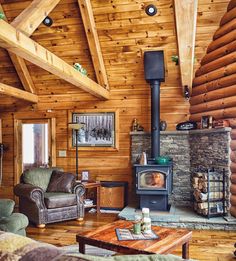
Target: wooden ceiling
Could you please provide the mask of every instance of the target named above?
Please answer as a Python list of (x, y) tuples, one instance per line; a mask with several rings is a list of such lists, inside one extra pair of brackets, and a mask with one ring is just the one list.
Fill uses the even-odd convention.
[[(36, 28), (36, 31), (31, 38), (39, 44), (36, 49), (42, 53), (40, 45), (63, 59), (61, 61), (47, 51), (46, 56), (50, 58), (46, 62), (50, 66), (41, 66), (41, 64), (45, 65), (45, 60), (38, 63), (36, 66), (29, 62), (24, 62), (23, 58), (18, 58), (25, 67), (24, 74), (26, 70), (28, 80), (32, 81), (32, 86), (26, 85), (24, 79), (19, 79), (14, 69), (17, 69), (18, 65), (16, 57), (12, 57), (12, 53), (7, 54), (3, 49), (1, 52), (6, 60), (10, 54), (13, 64), (8, 60), (6, 65), (11, 67), (3, 73), (5, 75), (10, 71), (17, 82), (11, 85), (40, 95), (41, 88), (37, 86), (43, 82), (43, 90), (47, 89), (44, 83), (53, 81), (53, 91), (47, 91), (47, 94), (54, 94), (55, 85), (62, 87), (63, 91), (72, 89), (74, 90), (76, 85), (90, 92), (90, 88), (95, 88), (95, 96), (100, 95), (108, 97), (106, 91), (94, 82), (89, 79), (96, 80), (94, 73), (87, 41), (85, 41), (85, 34), (83, 25), (81, 21), (80, 12), (78, 2), (74, 1), (62, 3), (55, 8), (53, 14), (50, 14), (54, 21), (53, 27), (49, 28), (44, 25), (42, 25), (37, 29), (40, 20), (47, 14), (45, 11), (50, 12), (56, 5), (60, 1), (36, 1), (31, 2), (27, 1), (6, 1), (6, 6), (4, 1), (2, 1), (2, 8), (6, 16), (6, 20), (29, 37)], [(82, 64), (89, 71), (89, 78), (85, 77), (72, 68), (75, 62)], [(31, 44), (33, 48), (36, 44), (26, 37), (21, 43), (21, 52), (24, 50), (29, 51)], [(2, 31), (8, 35), (13, 29), (2, 21)], [(75, 31), (67, 27), (60, 24), (63, 19), (63, 22), (68, 21), (69, 27), (75, 27)], [(53, 43), (52, 38), (47, 35), (51, 34), (58, 41), (57, 35), (59, 35), (60, 43)], [(40, 10), (39, 5), (44, 2), (44, 9), (40, 12), (35, 13), (34, 8)], [(8, 99), (10, 107), (15, 102), (14, 99)], [(41, 67), (46, 69), (50, 68), (53, 75), (40, 68)], [(2, 83), (9, 84), (7, 77), (3, 78)], [(103, 83), (106, 88), (108, 88), (107, 78)], [(65, 8), (69, 8), (69, 13), (64, 12)], [(80, 90), (76, 90), (77, 94), (84, 93)], [(86, 56), (84, 63), (81, 57)], [(61, 67), (64, 71), (55, 70)], [(35, 63), (34, 59), (27, 59)], [(10, 50), (13, 47), (6, 45)], [(79, 40), (82, 34), (83, 40)], [(72, 48), (72, 42), (76, 47)], [(26, 11), (27, 7), (32, 10)], [(68, 36), (71, 32), (73, 36)], [(17, 49), (14, 47), (13, 52)], [(21, 38), (25, 38), (22, 34)], [(75, 49), (80, 49), (79, 52)], [(69, 64), (64, 63), (63, 60)], [(41, 16), (41, 19), (37, 18)], [(55, 74), (59, 76), (58, 78)], [(93, 94), (93, 89), (91, 93)], [(14, 44), (14, 36), (13, 41)]]
[[(142, 54), (147, 49), (164, 48), (168, 57), (168, 77), (166, 85), (169, 86), (167, 97), (175, 97), (181, 100), (180, 79), (176, 77), (176, 70), (178, 70), (170, 60), (171, 55), (177, 55), (176, 33), (173, 26), (174, 22), (173, 1), (169, 0), (162, 1), (116, 0), (91, 1), (93, 13), (98, 34), (98, 38), (101, 46), (100, 50), (105, 64), (104, 68), (98, 69), (97, 63), (101, 57), (94, 61), (95, 54), (90, 50), (95, 50), (96, 43), (87, 40), (92, 33), (93, 23), (87, 21), (87, 27), (82, 23), (90, 14), (83, 9), (87, 1), (67, 0), (47, 1), (52, 5), (48, 10), (54, 9), (48, 14), (54, 21), (51, 28), (41, 24), (37, 28), (38, 19), (32, 27), (36, 29), (26, 33), (36, 42), (72, 66), (76, 62), (80, 63), (88, 72), (88, 77), (93, 81), (98, 82), (106, 88), (110, 85), (112, 95), (120, 89), (127, 89), (127, 95), (135, 86), (136, 91), (146, 85), (143, 75)], [(73, 84), (51, 73), (28, 61), (25, 61), (33, 86), (31, 91), (39, 96), (39, 101), (47, 102), (60, 100), (63, 95), (63, 100), (98, 100), (80, 88), (76, 88)], [(228, 0), (215, 1), (207, 0), (199, 0), (198, 13), (198, 30), (197, 43), (195, 51), (195, 69), (210, 39), (209, 35), (216, 27), (214, 14), (217, 16), (224, 12)], [(0, 74), (2, 83), (25, 90), (23, 81), (19, 78), (7, 51), (1, 48), (0, 53), (1, 61), (0, 65), (1, 69)], [(15, 18), (21, 14), (34, 1), (10, 0), (1, 0), (2, 7), (8, 22), (20, 27)], [(158, 16), (148, 17), (144, 11), (145, 6), (151, 3), (156, 4), (158, 8)], [(9, 98), (3, 102), (11, 108), (12, 104), (16, 104), (15, 99)], [(99, 79), (99, 71), (104, 73), (104, 69), (107, 74), (107, 78)], [(162, 94), (165, 98), (165, 89)]]

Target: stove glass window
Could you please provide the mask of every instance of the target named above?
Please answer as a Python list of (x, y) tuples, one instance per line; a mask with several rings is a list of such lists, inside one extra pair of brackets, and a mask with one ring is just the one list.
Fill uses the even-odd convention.
[(142, 189), (165, 189), (166, 187), (166, 175), (163, 173), (159, 171), (146, 171), (144, 172), (139, 174), (139, 187)]

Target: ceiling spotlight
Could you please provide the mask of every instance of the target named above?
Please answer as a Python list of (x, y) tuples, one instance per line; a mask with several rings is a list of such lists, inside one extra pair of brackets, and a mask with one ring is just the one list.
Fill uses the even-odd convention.
[(157, 9), (155, 5), (151, 4), (147, 6), (146, 6), (145, 10), (146, 14), (150, 16), (154, 16), (157, 12)]
[(43, 20), (43, 24), (49, 27), (53, 24), (53, 20), (49, 17), (48, 16), (44, 18), (46, 19)]

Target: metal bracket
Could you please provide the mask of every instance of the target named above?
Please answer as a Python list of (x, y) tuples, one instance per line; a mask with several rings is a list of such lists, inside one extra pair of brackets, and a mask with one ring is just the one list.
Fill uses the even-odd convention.
[(190, 93), (189, 88), (186, 84), (184, 87), (184, 98), (187, 100), (189, 100), (190, 97)]

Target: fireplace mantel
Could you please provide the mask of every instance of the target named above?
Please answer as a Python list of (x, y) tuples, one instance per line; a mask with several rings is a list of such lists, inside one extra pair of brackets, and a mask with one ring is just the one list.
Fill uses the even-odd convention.
[[(200, 134), (208, 134), (213, 133), (230, 132), (231, 130), (231, 128), (230, 127), (226, 127), (224, 128), (220, 128), (204, 129), (200, 129), (185, 131), (160, 131), (160, 134), (163, 135), (183, 135)], [(130, 135), (150, 135), (150, 132), (141, 131), (138, 131), (134, 132), (130, 132)]]

